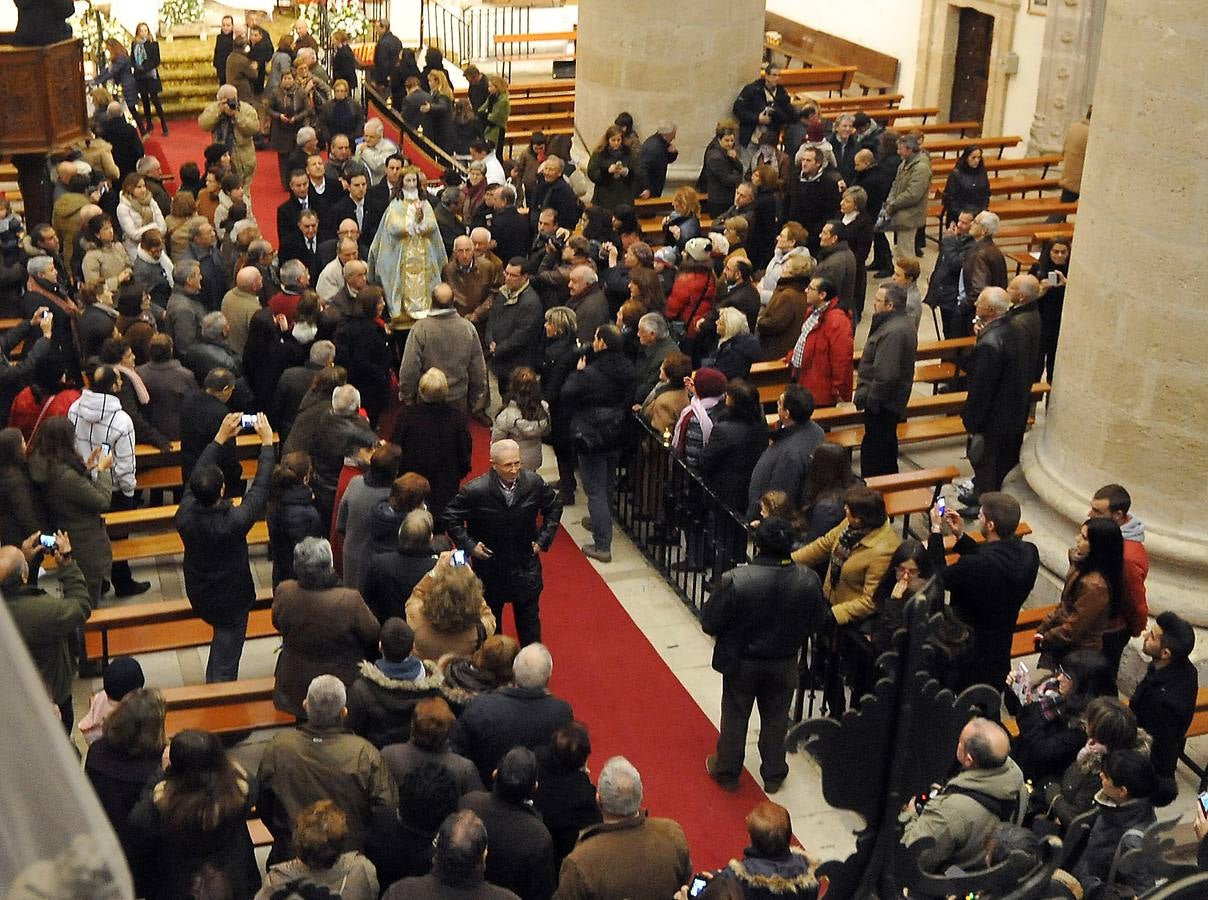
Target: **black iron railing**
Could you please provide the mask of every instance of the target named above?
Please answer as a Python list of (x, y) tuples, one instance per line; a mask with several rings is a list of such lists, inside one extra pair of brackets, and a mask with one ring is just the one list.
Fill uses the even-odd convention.
[(420, 7), (420, 45), (438, 47), (447, 59), (462, 68), (468, 63), (496, 59), (497, 55), (494, 39), (497, 34), (525, 34), (531, 32), (530, 7), (483, 5), (462, 10), (448, 8), (438, 0), (422, 0)]
[(362, 85), (363, 102), (367, 111), (371, 115), (375, 114), (396, 128), (401, 136), (405, 135), (425, 154), (436, 164), (443, 168), (452, 168), (458, 171), (464, 176), (466, 172), (466, 166), (432, 141), (428, 136), (414, 129), (404, 121), (399, 113), (390, 106), (388, 98), (365, 79)]
[(617, 478), (617, 521), (650, 563), (663, 575), (687, 605), (697, 614), (720, 574), (748, 560), (749, 532), (744, 518), (725, 504), (705, 482), (699, 473), (677, 457), (671, 446), (671, 434), (657, 434), (643, 418), (635, 414), (632, 427), (638, 439), (629, 441), (622, 453)]

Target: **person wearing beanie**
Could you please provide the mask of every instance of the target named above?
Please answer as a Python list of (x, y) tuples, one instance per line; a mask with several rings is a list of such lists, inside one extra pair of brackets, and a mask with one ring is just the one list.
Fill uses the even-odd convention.
[(122, 699), (131, 691), (144, 687), (145, 681), (142, 667), (134, 657), (119, 657), (110, 661), (103, 674), (103, 689), (93, 695), (88, 713), (79, 723), (79, 728), (87, 743), (91, 745), (101, 737), (104, 722)]
[(679, 259), (678, 255), (674, 247), (664, 246), (655, 251), (653, 265), (654, 271), (658, 274), (664, 290), (664, 295), (669, 295), (673, 287), (676, 278)]
[(682, 264), (668, 297), (664, 313), (672, 330), (672, 336), (678, 339), (686, 338), (694, 340), (700, 321), (711, 311), (716, 299), (716, 280), (713, 272), (711, 256), (713, 247), (709, 239), (701, 237), (689, 240), (685, 246)]
[(726, 384), (725, 374), (715, 368), (705, 367), (697, 370), (693, 375), (685, 380), (685, 388), (690, 398), (689, 404), (681, 413), (673, 429), (672, 445), (679, 456), (692, 466), (697, 465), (704, 448), (710, 438), (717, 416), (721, 412)]

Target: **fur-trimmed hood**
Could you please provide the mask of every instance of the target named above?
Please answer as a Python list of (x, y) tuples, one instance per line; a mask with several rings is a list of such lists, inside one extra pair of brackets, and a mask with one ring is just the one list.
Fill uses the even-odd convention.
[(731, 860), (728, 869), (744, 888), (744, 892), (751, 890), (772, 896), (813, 897), (817, 895), (819, 884), (815, 873), (818, 862), (810, 857), (800, 848), (792, 847), (787, 855), (775, 858), (758, 857), (752, 847), (745, 849), (743, 860)]
[(384, 674), (374, 662), (363, 660), (359, 663), (359, 674), (372, 684), (385, 690), (404, 692), (428, 692), (441, 689), (445, 679), (436, 669), (435, 664), (431, 661), (423, 661), (424, 675), (413, 680), (404, 681), (393, 679)]

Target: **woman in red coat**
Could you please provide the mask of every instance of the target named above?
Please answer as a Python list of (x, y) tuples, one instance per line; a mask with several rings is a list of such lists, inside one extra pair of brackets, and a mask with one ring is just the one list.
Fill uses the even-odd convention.
[(850, 314), (840, 307), (836, 286), (825, 278), (812, 278), (805, 291), (808, 312), (800, 335), (793, 349), (787, 356), (791, 377), (811, 393), (816, 407), (828, 407), (851, 401), (853, 386), (853, 338)]
[(687, 338), (694, 338), (700, 321), (711, 311), (716, 299), (716, 282), (711, 263), (711, 242), (704, 238), (692, 238), (687, 243), (682, 264), (665, 306), (665, 316), (668, 322), (681, 322), (685, 324)]

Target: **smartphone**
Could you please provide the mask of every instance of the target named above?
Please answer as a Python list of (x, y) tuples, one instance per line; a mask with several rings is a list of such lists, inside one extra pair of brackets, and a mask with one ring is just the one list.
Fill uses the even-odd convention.
[(467, 559), (466, 552), (460, 548), (452, 552), (451, 561), (451, 566), (465, 566), (467, 563)]
[(1208, 815), (1208, 790), (1198, 795), (1198, 799), (1201, 809), (1206, 817)]
[(1055, 286), (1059, 285), (1059, 276), (1057, 271), (1050, 271), (1048, 274), (1048, 281), (1050, 285)]
[(46, 550), (52, 552), (57, 549), (57, 541), (54, 535), (42, 534), (39, 540), (41, 546)]
[(104, 455), (111, 455), (112, 451), (111, 445), (107, 443), (102, 443), (100, 446)]
[(709, 883), (709, 880), (699, 874), (694, 876), (688, 891), (688, 897), (693, 898), (697, 897), (702, 893)]
[(241, 417), (241, 428), (246, 429), (255, 429), (257, 422), (257, 416), (254, 414), (243, 414)]
[(936, 508), (941, 517), (945, 516), (947, 510), (945, 498), (941, 496), (937, 499)]

